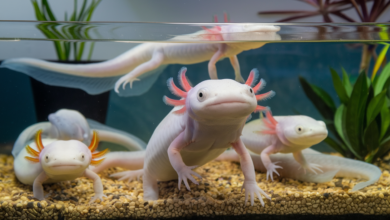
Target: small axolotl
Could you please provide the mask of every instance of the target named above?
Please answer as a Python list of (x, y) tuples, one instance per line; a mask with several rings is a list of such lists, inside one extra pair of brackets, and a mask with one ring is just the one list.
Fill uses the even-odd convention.
[(278, 162), (272, 162), (269, 156), (270, 154), (279, 153), (292, 153), (296, 161), (301, 165), (304, 170), (308, 169), (314, 173), (321, 170), (317, 164), (307, 162), (302, 154), (302, 150), (310, 147), (323, 141), (328, 136), (328, 131), (324, 122), (316, 120), (310, 117), (302, 115), (292, 116), (279, 116), (273, 117), (270, 111), (266, 111), (266, 117), (264, 118), (252, 121), (246, 124), (243, 130), (242, 140), (245, 146), (253, 153), (260, 155), (262, 161), (267, 170), (267, 180), (269, 176), (273, 181), (273, 172), (279, 175), (276, 169), (283, 167), (276, 165)]
[(98, 145), (99, 140), (98, 139), (97, 132), (94, 132), (91, 143), (89, 147), (80, 141), (76, 140), (69, 140), (65, 141), (53, 139), (41, 139), (42, 130), (39, 130), (36, 135), (35, 142), (28, 145), (15, 157), (14, 164), (14, 168), (15, 174), (19, 181), (25, 184), (33, 185), (33, 191), (34, 197), (40, 200), (44, 200), (45, 198), (42, 184), (47, 183), (52, 183), (75, 179), (79, 177), (84, 176), (93, 180), (95, 194), (91, 201), (92, 202), (98, 199), (102, 200), (103, 195), (103, 186), (99, 177), (96, 173), (89, 169), (89, 165), (97, 165), (105, 159), (97, 159), (107, 153), (108, 149), (94, 153)]
[(99, 123), (90, 119), (86, 119), (80, 112), (69, 109), (61, 109), (56, 112), (51, 114), (48, 116), (49, 122), (42, 122), (34, 124), (23, 130), (15, 142), (12, 153), (15, 158), (26, 145), (26, 143), (34, 139), (35, 134), (38, 130), (42, 130), (42, 137), (44, 138), (62, 140), (78, 140), (88, 145), (91, 141), (93, 130), (98, 131), (100, 141), (118, 144), (125, 147), (130, 150), (141, 150), (145, 148), (146, 144), (138, 138), (126, 132), (115, 129)]
[[(0, 67), (4, 67), (24, 73), (46, 84), (60, 86), (82, 89), (90, 94), (98, 94), (110, 90), (114, 87), (116, 92), (123, 96), (139, 95), (147, 91), (157, 79), (159, 73), (169, 64), (193, 64), (208, 61), (208, 71), (211, 79), (217, 79), (217, 74), (216, 63), (223, 58), (229, 58), (235, 73), (235, 79), (240, 82), (244, 82), (241, 75), (239, 62), (236, 55), (241, 52), (262, 47), (268, 41), (279, 40), (280, 36), (276, 34), (281, 28), (277, 26), (264, 24), (225, 24), (186, 35), (175, 36), (166, 43), (160, 42), (143, 43), (112, 59), (100, 63), (86, 64), (69, 64), (55, 63), (37, 59), (29, 58), (17, 58), (4, 60)], [(204, 41), (206, 43), (188, 43), (188, 39)], [(131, 90), (126, 91), (125, 87), (129, 82)], [(141, 80), (141, 82), (135, 83), (138, 86), (133, 86), (133, 82)], [(123, 90), (119, 91), (121, 85)]]
[[(309, 148), (302, 150), (302, 152), (307, 162), (319, 164), (323, 172), (317, 174), (310, 172), (306, 172), (302, 169), (300, 164), (296, 161), (292, 154), (288, 154), (278, 153), (270, 155), (271, 159), (280, 163), (278, 164), (284, 168), (279, 171), (280, 176), (286, 178), (290, 178), (306, 182), (323, 183), (331, 181), (335, 177), (365, 179), (366, 181), (357, 183), (352, 189), (351, 191), (357, 191), (378, 181), (382, 172), (377, 166), (362, 161), (324, 154)], [(268, 172), (262, 161), (262, 158), (257, 154), (250, 152), (251, 157), (253, 161), (255, 169), (261, 172)], [(240, 158), (233, 150), (228, 150), (218, 157), (217, 160), (232, 161), (239, 162)]]
[[(164, 101), (168, 104), (176, 106), (162, 121), (155, 130), (144, 152), (115, 152), (93, 170), (97, 172), (109, 167), (117, 166), (126, 168), (139, 167), (140, 170), (122, 172), (113, 175), (122, 179), (130, 179), (143, 174), (144, 201), (158, 199), (159, 191), (157, 181), (165, 181), (178, 179), (178, 186), (180, 190), (182, 181), (189, 191), (188, 179), (197, 185), (194, 175), (200, 179), (200, 175), (192, 170), (196, 167), (201, 166), (221, 155), (227, 148), (232, 147), (241, 157), (241, 166), (244, 176), (245, 202), (250, 194), (250, 201), (253, 206), (256, 195), (264, 207), (264, 203), (261, 194), (270, 200), (270, 198), (257, 184), (252, 160), (240, 137), (245, 122), (252, 112), (264, 110), (268, 108), (257, 105), (257, 101), (274, 95), (273, 91), (258, 95), (254, 95), (265, 85), (262, 80), (252, 88), (256, 73), (252, 70), (245, 85), (230, 79), (201, 81), (197, 86), (191, 87), (185, 76), (186, 69), (184, 68), (180, 72), (179, 79), (185, 92), (178, 88), (173, 82), (172, 78), (168, 80), (168, 85), (172, 93), (183, 98), (177, 101), (164, 96)], [(143, 157), (137, 160), (133, 160), (134, 157)]]

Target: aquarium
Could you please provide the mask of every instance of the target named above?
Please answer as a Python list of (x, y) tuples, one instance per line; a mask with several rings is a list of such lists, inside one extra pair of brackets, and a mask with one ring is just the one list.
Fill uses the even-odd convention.
[[(11, 55), (0, 63), (1, 134), (0, 139), (0, 218), (59, 219), (78, 219), (216, 217), (271, 218), (275, 215), (285, 219), (298, 215), (312, 216), (337, 215), (390, 215), (390, 165), (390, 114), (389, 103), (390, 67), (388, 56), (390, 27), (389, 23), (193, 23), (78, 22), (0, 21), (0, 47)], [(33, 56), (45, 45), (52, 45), (55, 56), (44, 60)], [(90, 60), (90, 53), (113, 53), (109, 60)]]

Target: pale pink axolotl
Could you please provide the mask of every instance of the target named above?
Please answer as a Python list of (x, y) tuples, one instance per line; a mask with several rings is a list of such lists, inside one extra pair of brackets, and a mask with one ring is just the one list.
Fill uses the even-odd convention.
[(103, 186), (99, 177), (96, 173), (89, 169), (89, 165), (97, 165), (105, 159), (97, 159), (107, 153), (107, 149), (103, 151), (93, 153), (97, 148), (99, 140), (96, 132), (94, 132), (91, 143), (89, 147), (80, 141), (76, 140), (69, 140), (65, 141), (53, 139), (41, 139), (42, 130), (39, 130), (36, 135), (35, 142), (28, 145), (17, 155), (14, 161), (14, 169), (16, 177), (24, 184), (33, 185), (33, 191), (34, 197), (40, 200), (45, 199), (44, 192), (42, 184), (58, 182), (69, 180), (73, 180), (78, 177), (84, 176), (93, 180), (95, 194), (91, 201), (92, 202), (98, 199), (102, 200), (103, 195)]
[[(188, 180), (198, 183), (193, 176), (201, 177), (191, 169), (201, 166), (214, 159), (231, 146), (240, 155), (242, 170), (245, 178), (243, 186), (246, 200), (249, 194), (252, 206), (256, 195), (264, 206), (261, 194), (269, 199), (268, 195), (257, 185), (253, 163), (240, 137), (244, 124), (252, 112), (265, 110), (268, 108), (257, 105), (257, 101), (273, 96), (275, 92), (271, 91), (260, 95), (254, 95), (265, 84), (262, 80), (255, 86), (251, 87), (256, 77), (257, 72), (252, 71), (246, 83), (242, 84), (236, 81), (228, 79), (218, 80), (207, 80), (199, 83), (195, 87), (191, 87), (185, 76), (186, 69), (182, 68), (179, 79), (185, 91), (180, 90), (173, 82), (172, 78), (168, 80), (168, 85), (173, 94), (183, 98), (179, 101), (164, 97), (165, 103), (176, 106), (163, 120), (156, 128), (147, 146), (145, 153), (139, 152), (124, 152), (109, 154), (104, 162), (93, 170), (97, 172), (109, 167), (118, 166), (126, 168), (133, 168), (137, 167), (141, 170), (123, 172), (113, 175), (122, 179), (131, 179), (139, 175), (143, 175), (143, 182), (144, 200), (157, 200), (159, 194), (157, 182), (178, 179), (178, 187), (181, 188), (181, 181), (190, 190)], [(144, 156), (138, 160), (132, 160), (137, 156)]]
[[(280, 36), (276, 34), (280, 29), (280, 27), (268, 24), (240, 23), (227, 23), (208, 28), (189, 34), (176, 36), (166, 42), (153, 42), (140, 44), (115, 58), (100, 63), (86, 64), (67, 64), (55, 63), (37, 59), (29, 58), (22, 58), (8, 59), (2, 62), (1, 67), (6, 67), (29, 75), (47, 84), (60, 86), (79, 88), (84, 90), (91, 94), (97, 94), (112, 89), (112, 81), (116, 80), (114, 88), (117, 93), (122, 94), (127, 92), (119, 92), (120, 86), (124, 89), (127, 84), (130, 84), (130, 89), (135, 81), (141, 80), (144, 84), (138, 83), (142, 85), (135, 90), (130, 94), (140, 94), (146, 91), (157, 78), (151, 77), (157, 72), (161, 72), (160, 67), (164, 67), (169, 64), (193, 64), (208, 61), (208, 71), (211, 79), (217, 79), (217, 73), (216, 64), (220, 59), (229, 58), (234, 70), (236, 81), (244, 82), (241, 74), (239, 62), (236, 56), (241, 52), (261, 47), (270, 41), (280, 40)], [(153, 78), (153, 80), (146, 80), (147, 77)], [(103, 81), (97, 81), (100, 77)], [(122, 76), (118, 79), (114, 77)], [(45, 72), (49, 74), (42, 74)]]

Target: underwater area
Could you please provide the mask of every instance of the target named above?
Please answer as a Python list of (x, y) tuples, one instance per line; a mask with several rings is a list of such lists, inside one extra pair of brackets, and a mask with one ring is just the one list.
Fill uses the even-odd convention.
[[(390, 214), (390, 92), (390, 65), (388, 57), (389, 39), (389, 24), (303, 23), (248, 24), (218, 23), (195, 24), (114, 22), (110, 23), (56, 22), (10, 22), (0, 22), (0, 47), (13, 52), (11, 58), (0, 61), (0, 126), (0, 219), (101, 219), (210, 217), (217, 218), (292, 218), (298, 216), (317, 217), (353, 215), (357, 218), (384, 218)], [(80, 57), (78, 53), (71, 54), (69, 48), (85, 48), (84, 58), (91, 48), (109, 43), (115, 48), (129, 48), (126, 53), (119, 52), (109, 60), (68, 59), (65, 55)], [(44, 60), (24, 56), (24, 52), (37, 50), (45, 44), (52, 44), (59, 56)], [(118, 83), (123, 77), (149, 60), (151, 67), (127, 84)], [(77, 170), (72, 173), (68, 163), (76, 158), (81, 161)], [(219, 49), (222, 55), (215, 60), (215, 68), (208, 62)], [(215, 69), (218, 79), (210, 79)], [(25, 51), (14, 50), (24, 44)], [(207, 59), (199, 58), (208, 53), (212, 54)], [(241, 75), (244, 81), (233, 81)], [(49, 166), (57, 160), (62, 162), (54, 166)], [(56, 35), (55, 39), (48, 39), (51, 33)], [(131, 63), (141, 62), (132, 68)]]

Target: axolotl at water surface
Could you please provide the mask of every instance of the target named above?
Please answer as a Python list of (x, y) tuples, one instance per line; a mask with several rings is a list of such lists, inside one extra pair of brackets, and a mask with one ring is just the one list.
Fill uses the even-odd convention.
[(192, 175), (199, 177), (201, 176), (191, 169), (201, 166), (214, 159), (228, 148), (232, 146), (240, 156), (242, 170), (245, 178), (243, 186), (245, 190), (245, 201), (249, 194), (252, 206), (256, 195), (264, 206), (264, 202), (260, 194), (269, 199), (269, 197), (256, 183), (254, 167), (249, 154), (240, 138), (243, 126), (251, 113), (267, 109), (266, 107), (258, 106), (257, 101), (274, 95), (273, 91), (258, 95), (254, 95), (265, 83), (261, 80), (257, 85), (251, 87), (255, 78), (256, 72), (252, 71), (245, 85), (230, 79), (202, 81), (194, 87), (191, 87), (185, 76), (186, 69), (182, 69), (179, 79), (185, 92), (175, 86), (172, 79), (168, 80), (168, 85), (173, 93), (183, 99), (174, 100), (164, 96), (165, 103), (176, 106), (162, 121), (155, 130), (147, 146), (145, 153), (144, 163), (140, 160), (133, 160), (134, 156), (141, 156), (142, 152), (115, 152), (107, 157), (105, 161), (93, 170), (97, 172), (109, 167), (117, 166), (126, 168), (135, 167), (143, 168), (142, 170), (126, 171), (115, 175), (123, 179), (130, 178), (143, 174), (143, 182), (144, 200), (157, 200), (159, 194), (157, 181), (165, 181), (178, 179), (178, 186), (180, 190), (182, 180), (189, 191), (188, 180), (198, 183)]
[(103, 195), (103, 186), (99, 177), (96, 173), (89, 169), (89, 165), (97, 165), (105, 159), (97, 159), (107, 153), (107, 149), (103, 151), (92, 153), (96, 150), (99, 141), (96, 132), (94, 132), (91, 143), (89, 147), (80, 141), (76, 140), (68, 140), (66, 141), (54, 139), (41, 139), (42, 130), (39, 130), (36, 135), (35, 142), (28, 145), (15, 157), (14, 164), (14, 169), (16, 177), (24, 184), (33, 185), (33, 191), (34, 197), (40, 200), (45, 199), (44, 192), (42, 184), (59, 182), (67, 180), (73, 180), (76, 178), (83, 176), (87, 177), (93, 180), (95, 194), (91, 201), (98, 199), (102, 200)]
[[(221, 59), (228, 57), (235, 71), (235, 77), (237, 81), (244, 82), (240, 70), (240, 66), (236, 55), (241, 52), (262, 47), (268, 41), (279, 40), (280, 36), (275, 33), (281, 29), (277, 26), (262, 24), (223, 24), (212, 28), (185, 35), (181, 35), (174, 37), (167, 42), (155, 43), (143, 43), (112, 59), (100, 63), (88, 64), (67, 64), (55, 63), (37, 59), (29, 58), (18, 58), (5, 60), (0, 67), (4, 67), (24, 73), (44, 83), (51, 85), (62, 86), (82, 89), (90, 94), (96, 94), (111, 90), (115, 86), (115, 91), (121, 95), (125, 96), (130, 95), (138, 95), (147, 91), (155, 81), (159, 75), (155, 72), (161, 72), (169, 64), (193, 64), (208, 61), (208, 71), (211, 79), (217, 79), (217, 74), (216, 63)], [(195, 40), (208, 41), (204, 43), (181, 43)], [(133, 88), (128, 91), (124, 90), (127, 83)], [(133, 86), (133, 81), (142, 80), (137, 86)], [(121, 84), (123, 89), (119, 91)], [(216, 43), (209, 43), (214, 40)]]
[[(249, 122), (244, 126), (242, 140), (245, 145), (249, 150), (256, 169), (263, 172), (267, 172), (267, 179), (269, 175), (273, 181), (272, 173), (280, 174), (276, 170), (278, 167), (281, 176), (295, 179), (303, 181), (320, 183), (331, 181), (334, 176), (369, 179), (368, 181), (359, 183), (355, 185), (352, 191), (358, 190), (377, 181), (380, 178), (381, 172), (379, 168), (371, 164), (355, 160), (323, 154), (308, 148), (323, 141), (327, 136), (328, 132), (325, 123), (304, 115), (292, 116), (277, 116), (273, 117), (269, 110), (266, 114), (267, 117)], [(217, 160), (239, 161), (239, 157), (232, 149), (220, 155)], [(313, 172), (306, 172), (306, 168), (312, 171)], [(318, 175), (315, 170), (320, 171)], [(271, 159), (276, 162), (272, 163)]]

